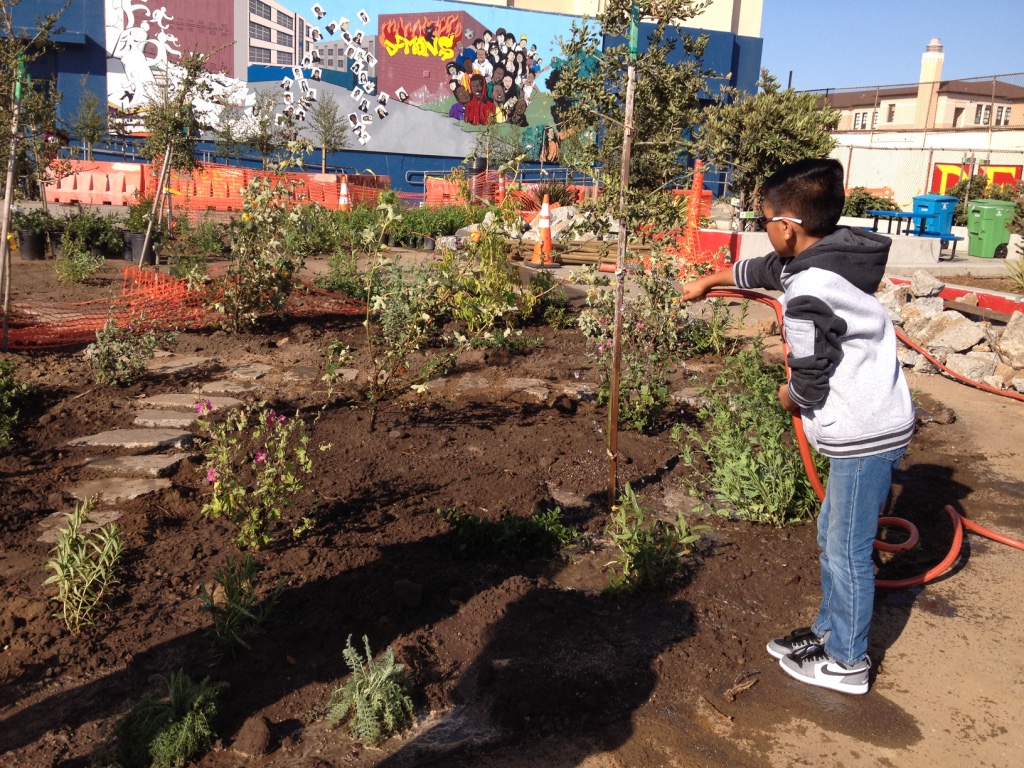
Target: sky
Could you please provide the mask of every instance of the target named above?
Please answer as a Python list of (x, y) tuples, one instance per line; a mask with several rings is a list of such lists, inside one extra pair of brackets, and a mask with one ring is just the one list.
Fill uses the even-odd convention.
[(794, 89), (800, 90), (910, 83), (918, 82), (922, 55), (932, 37), (940, 38), (944, 51), (943, 79), (1024, 72), (1024, 0), (763, 0), (762, 31), (763, 47), (762, 64), (785, 86), (792, 69)]

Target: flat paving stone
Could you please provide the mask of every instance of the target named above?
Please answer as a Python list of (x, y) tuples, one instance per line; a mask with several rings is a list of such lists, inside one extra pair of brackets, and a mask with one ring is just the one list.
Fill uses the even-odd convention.
[(67, 444), (72, 447), (86, 446), (103, 447), (118, 447), (128, 449), (141, 449), (170, 448), (187, 449), (192, 445), (193, 437), (192, 433), (174, 429), (140, 429), (112, 430), (74, 439)]
[(546, 402), (549, 396), (549, 391), (547, 387), (541, 386), (536, 386), (534, 387), (528, 387), (517, 391), (518, 392), (531, 398), (537, 402)]
[(335, 371), (335, 378), (343, 382), (352, 382), (356, 381), (359, 375), (359, 369), (355, 368), (340, 368)]
[(458, 391), (463, 391), (485, 389), (489, 387), (491, 383), (486, 379), (481, 377), (465, 376), (459, 380), (457, 387)]
[(173, 484), (169, 480), (161, 478), (106, 478), (98, 480), (86, 481), (74, 487), (69, 492), (75, 499), (84, 500), (95, 497), (99, 497), (99, 503), (111, 504), (134, 499), (171, 488)]
[(597, 389), (597, 385), (585, 382), (571, 382), (563, 384), (562, 389), (563, 393), (572, 397), (583, 400), (588, 400), (596, 397)]
[(140, 427), (159, 428), (173, 428), (184, 429), (191, 425), (200, 415), (194, 411), (184, 412), (151, 409), (138, 412), (132, 424)]
[(145, 397), (138, 401), (139, 405), (145, 408), (152, 408), (183, 409), (195, 411), (195, 406), (198, 401), (205, 400), (209, 405), (210, 410), (225, 410), (241, 406), (243, 401), (230, 397), (201, 397), (196, 394), (182, 394), (165, 394)]
[(208, 382), (200, 386), (197, 391), (198, 394), (207, 395), (242, 395), (251, 394), (260, 390), (260, 386), (254, 383), (248, 381), (232, 380), (216, 380), (218, 381)]
[(283, 377), (284, 381), (310, 381), (319, 378), (319, 370), (311, 366), (297, 366), (286, 371)]
[(533, 378), (510, 378), (505, 381), (503, 386), (508, 389), (515, 390), (523, 390), (540, 387), (544, 387), (548, 384), (544, 380)]
[(185, 372), (190, 371), (208, 364), (214, 362), (214, 358), (169, 356), (171, 357), (154, 358), (147, 364), (147, 368), (150, 372), (158, 374), (168, 374)]
[(117, 475), (146, 475), (154, 477), (164, 477), (175, 472), (183, 459), (187, 458), (187, 454), (179, 454), (111, 457), (89, 459), (82, 465), (83, 469), (89, 469)]
[[(37, 523), (39, 527), (44, 529), (42, 534), (38, 537), (37, 541), (50, 544), (56, 543), (58, 533), (66, 527), (67, 512), (59, 512), (50, 515)], [(116, 521), (122, 517), (122, 512), (115, 510), (95, 510), (90, 512), (87, 521), (80, 526), (79, 531), (83, 533), (89, 533)]]
[(258, 380), (273, 370), (273, 366), (257, 363), (250, 363), (232, 366), (227, 369), (230, 375), (237, 378), (250, 381)]

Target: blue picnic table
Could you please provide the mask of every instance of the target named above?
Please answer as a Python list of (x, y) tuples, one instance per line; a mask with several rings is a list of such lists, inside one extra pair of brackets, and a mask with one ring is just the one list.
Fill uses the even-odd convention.
[(932, 213), (873, 210), (868, 210), (867, 215), (873, 218), (873, 224), (872, 231), (877, 232), (880, 219), (887, 219), (887, 234), (892, 234), (892, 223), (896, 222), (897, 230), (896, 234), (900, 236), (904, 221), (906, 224), (907, 234), (923, 234), (925, 222), (930, 219), (936, 219), (938, 214)]

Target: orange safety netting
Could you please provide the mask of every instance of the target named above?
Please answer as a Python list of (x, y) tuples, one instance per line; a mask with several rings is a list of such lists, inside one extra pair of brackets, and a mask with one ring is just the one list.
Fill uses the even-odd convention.
[[(15, 301), (10, 304), (8, 343), (10, 349), (40, 349), (64, 347), (94, 341), (96, 332), (112, 317), (120, 328), (138, 322), (141, 331), (154, 326), (173, 327), (179, 330), (192, 330), (214, 326), (223, 320), (223, 316), (208, 308), (222, 296), (224, 283), (221, 278), (199, 288), (189, 289), (185, 280), (150, 270), (145, 270), (133, 265), (124, 268), (122, 293), (112, 298), (73, 303), (45, 301)], [(365, 309), (364, 303), (296, 281), (285, 303), (285, 312), (291, 316), (310, 317), (333, 315), (361, 315)], [(218, 278), (227, 270), (220, 268)]]

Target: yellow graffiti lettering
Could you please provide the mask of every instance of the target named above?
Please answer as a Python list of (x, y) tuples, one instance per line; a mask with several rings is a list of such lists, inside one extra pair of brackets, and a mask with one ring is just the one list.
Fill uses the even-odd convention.
[(424, 36), (409, 38), (396, 34), (394, 40), (382, 40), (389, 56), (394, 56), (401, 52), (422, 57), (436, 56), (445, 61), (454, 58), (454, 36), (439, 36), (428, 42)]

